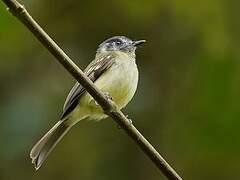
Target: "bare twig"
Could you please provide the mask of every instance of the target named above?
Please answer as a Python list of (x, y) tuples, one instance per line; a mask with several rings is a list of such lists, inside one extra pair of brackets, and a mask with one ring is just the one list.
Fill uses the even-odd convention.
[(170, 180), (183, 180), (155, 149), (144, 137), (129, 121), (125, 115), (118, 109), (114, 102), (110, 101), (105, 98), (103, 94), (83, 72), (77, 66), (63, 51), (44, 31), (36, 22), (30, 15), (24, 7), (18, 1), (14, 0), (2, 0), (7, 6), (9, 11), (20, 20), (49, 51), (65, 68), (87, 91), (97, 102), (103, 109), (106, 114), (113, 118), (139, 146), (143, 151), (152, 161), (165, 176)]

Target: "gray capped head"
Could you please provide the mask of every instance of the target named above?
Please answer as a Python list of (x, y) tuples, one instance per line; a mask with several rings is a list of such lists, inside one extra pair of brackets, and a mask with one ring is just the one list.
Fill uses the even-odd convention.
[(124, 36), (115, 36), (106, 40), (102, 43), (99, 46), (97, 51), (98, 53), (112, 51), (121, 51), (127, 53), (135, 53), (136, 47), (141, 44), (147, 41), (143, 40), (140, 40), (134, 41)]

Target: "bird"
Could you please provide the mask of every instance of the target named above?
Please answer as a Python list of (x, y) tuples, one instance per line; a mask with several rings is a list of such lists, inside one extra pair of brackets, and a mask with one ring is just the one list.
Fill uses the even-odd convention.
[[(116, 104), (119, 109), (123, 108), (128, 104), (135, 94), (137, 87), (139, 76), (136, 60), (136, 56), (135, 52), (138, 46), (146, 42), (145, 40), (137, 40), (135, 41), (125, 36), (115, 36), (105, 40), (98, 46), (94, 60), (85, 68), (84, 73), (103, 93), (107, 98), (111, 98)], [(72, 127), (81, 120), (89, 119), (98, 121), (107, 117), (103, 110), (94, 99), (79, 82), (76, 82), (70, 91), (65, 101), (62, 114), (59, 121), (35, 144), (30, 153), (30, 157), (36, 170), (38, 170), (57, 144)]]

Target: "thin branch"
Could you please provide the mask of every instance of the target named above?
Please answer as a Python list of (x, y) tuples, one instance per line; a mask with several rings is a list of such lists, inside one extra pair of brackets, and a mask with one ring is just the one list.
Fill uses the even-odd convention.
[(119, 124), (121, 128), (125, 130), (125, 131), (139, 146), (143, 151), (152, 161), (165, 176), (170, 180), (183, 180), (155, 149), (144, 137), (129, 121), (125, 115), (118, 109), (114, 102), (107, 100), (103, 94), (93, 83), (81, 70), (63, 51), (44, 31), (36, 22), (30, 15), (24, 7), (24, 6), (15, 0), (2, 0), (7, 6), (9, 11), (21, 21), (33, 34), (49, 51), (65, 68), (69, 72), (87, 91), (97, 102), (103, 109), (105, 113), (111, 117), (115, 122)]

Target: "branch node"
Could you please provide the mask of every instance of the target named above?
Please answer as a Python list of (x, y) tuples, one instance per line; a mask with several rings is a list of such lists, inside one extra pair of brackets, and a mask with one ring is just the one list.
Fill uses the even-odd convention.
[(8, 6), (6, 10), (10, 12), (11, 12), (11, 14), (15, 16), (19, 16), (20, 17), (21, 15), (26, 13), (27, 12), (24, 6), (25, 5), (20, 4), (18, 1), (14, 0), (11, 1), (3, 0), (7, 5)]
[(25, 9), (24, 5), (20, 4), (17, 6), (17, 11), (22, 14), (25, 13), (26, 10)]

